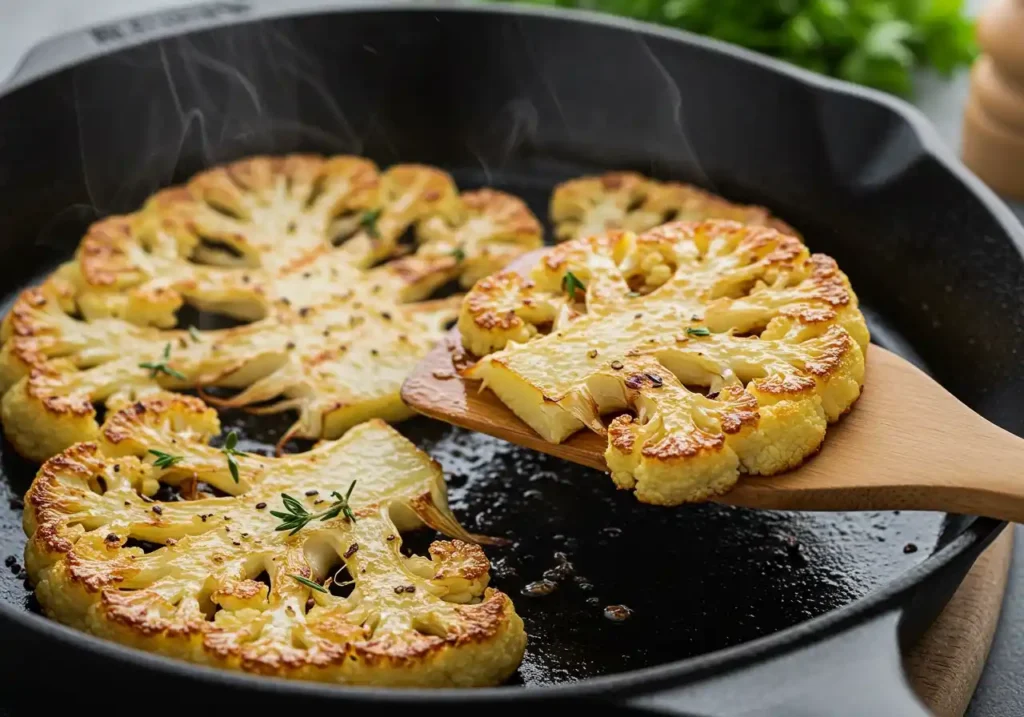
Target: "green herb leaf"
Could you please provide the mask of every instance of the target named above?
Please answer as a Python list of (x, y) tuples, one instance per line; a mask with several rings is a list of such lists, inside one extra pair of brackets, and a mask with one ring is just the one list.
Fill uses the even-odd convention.
[(365, 211), (362, 215), (359, 221), (359, 226), (372, 238), (379, 238), (379, 232), (377, 227), (377, 223), (383, 210), (378, 208), (371, 210)]
[(230, 474), (236, 484), (240, 482), (240, 477), (239, 468), (234, 456), (240, 456), (245, 454), (235, 449), (238, 442), (238, 435), (236, 430), (231, 430), (226, 437), (224, 445), (220, 450), (226, 456)]
[(184, 456), (178, 455), (174, 455), (154, 449), (149, 449), (148, 453), (152, 454), (157, 457), (153, 465), (158, 468), (168, 468), (179, 462), (184, 461)]
[(162, 355), (164, 360), (157, 362), (143, 362), (138, 364), (139, 367), (150, 370), (150, 378), (154, 378), (161, 373), (171, 376), (180, 380), (187, 380), (186, 376), (174, 369), (168, 366), (172, 344), (168, 343), (165, 346)]
[(188, 326), (188, 332), (193, 341), (197, 343), (201, 342), (201, 335), (195, 326)]
[(686, 331), (688, 335), (695, 336), (705, 337), (711, 335), (711, 331), (705, 327), (688, 327)]
[(965, 8), (965, 0), (520, 0), (520, 1), (594, 10), (676, 27), (740, 45), (815, 71), (904, 95), (912, 92), (915, 70), (927, 66), (946, 74), (970, 63), (977, 54), (973, 22)]
[(279, 519), (281, 523), (275, 527), (276, 531), (289, 531), (289, 535), (294, 535), (309, 523), (315, 520), (326, 521), (343, 514), (351, 522), (356, 522), (356, 517), (349, 504), (349, 500), (356, 484), (353, 479), (344, 497), (336, 491), (332, 491), (331, 496), (336, 500), (322, 512), (313, 514), (307, 511), (300, 501), (287, 494), (281, 493), (282, 501), (287, 512), (270, 511), (271, 515)]
[(291, 577), (302, 584), (318, 592), (329, 594), (329, 591), (317, 583), (304, 577), (294, 574), (290, 574)]
[(180, 381), (187, 380), (184, 374), (171, 368), (167, 364), (171, 359), (171, 344), (168, 342), (164, 347), (164, 361), (145, 361), (138, 365), (138, 368), (150, 370), (150, 378), (157, 378), (157, 374), (165, 374), (172, 376)]
[(464, 250), (460, 247), (455, 247), (450, 253), (450, 254), (458, 264), (464, 261), (466, 257)]
[(562, 280), (562, 287), (570, 299), (572, 301), (575, 297), (577, 291), (585, 292), (586, 288), (584, 283), (570, 271), (567, 270)]

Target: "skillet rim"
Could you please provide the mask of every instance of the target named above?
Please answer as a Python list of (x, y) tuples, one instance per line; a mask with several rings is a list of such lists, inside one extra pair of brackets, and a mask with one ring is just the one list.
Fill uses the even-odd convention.
[[(999, 534), (1007, 523), (989, 518), (975, 518), (938, 551), (881, 588), (842, 607), (768, 635), (716, 651), (654, 666), (554, 685), (476, 688), (404, 689), (336, 685), (256, 675), (173, 659), (87, 634), (35, 613), (26, 612), (0, 600), (0, 619), (10, 620), (32, 633), (106, 658), (209, 683), (218, 683), (256, 692), (289, 692), (301, 696), (410, 704), (429, 700), (446, 705), (470, 701), (549, 700), (631, 693), (669, 682), (676, 685), (697, 682), (709, 674), (725, 672), (828, 637), (900, 609), (929, 578), (937, 578), (959, 558), (973, 549), (979, 551)], [(470, 0), (359, 0), (312, 7), (254, 7), (255, 13), (204, 26), (195, 26), (144, 38), (132, 38), (113, 47), (100, 48), (49, 68), (20, 83), (25, 61), (37, 46), (15, 67), (5, 84), (0, 84), (0, 102), (27, 87), (98, 57), (184, 35), (305, 15), (365, 12), (484, 13), (520, 17), (539, 17), (587, 26), (600, 26), (691, 45), (780, 74), (819, 92), (844, 95), (885, 108), (909, 126), (920, 146), (920, 153), (931, 157), (988, 211), (1015, 249), (1024, 266), (1024, 228), (1000, 198), (958, 160), (923, 113), (905, 100), (865, 87), (828, 77), (735, 45), (685, 31), (593, 11), (497, 2), (484, 4)], [(81, 34), (79, 30), (53, 39)]]

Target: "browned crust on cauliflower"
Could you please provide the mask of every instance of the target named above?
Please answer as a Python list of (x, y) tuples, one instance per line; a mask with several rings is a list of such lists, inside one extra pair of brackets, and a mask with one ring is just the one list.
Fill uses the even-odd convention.
[[(3, 420), (14, 448), (24, 456), (40, 462), (76, 441), (96, 438), (95, 404), (115, 408), (151, 392), (220, 386), (246, 390), (219, 404), (242, 409), (261, 402), (260, 411), (297, 411), (297, 420), (283, 438), (335, 438), (349, 427), (374, 416), (397, 421), (411, 414), (399, 398), (401, 379), (443, 334), (447, 322), (457, 317), (458, 298), (424, 302), (436, 288), (454, 279), (474, 281), (542, 243), (542, 227), (519, 198), (483, 188), (460, 195), (450, 176), (437, 168), (417, 164), (396, 165), (382, 172), (367, 158), (293, 155), (284, 157), (253, 157), (202, 172), (185, 184), (155, 193), (137, 213), (104, 219), (91, 226), (74, 256), (41, 286), (23, 292), (4, 321), (0, 362)], [(243, 327), (194, 335), (174, 329), (177, 311), (184, 302), (251, 322)], [(409, 256), (398, 240), (409, 229), (419, 244)]]
[[(30, 538), (25, 560), (44, 610), (53, 617), (106, 638), (201, 663), (264, 674), (341, 683), (404, 686), (472, 686), (498, 683), (517, 667), (525, 645), (523, 626), (507, 596), (487, 586), (490, 565), (480, 546), (472, 543), (447, 509), (440, 467), (380, 421), (363, 424), (338, 441), (320, 443), (312, 452), (277, 459), (239, 455), (242, 492), (234, 497), (161, 502), (140, 491), (147, 481), (176, 482), (184, 473), (195, 473), (222, 487), (226, 466), (221, 453), (205, 442), (218, 429), (216, 415), (196, 398), (155, 395), (112, 415), (101, 431), (105, 443), (78, 443), (43, 464), (28, 494), (25, 525)], [(280, 519), (270, 514), (286, 492), (313, 508), (308, 487), (316, 485), (325, 496), (358, 477), (352, 497), (356, 521), (340, 516), (328, 522), (314, 522), (292, 535), (274, 530)], [(348, 598), (309, 589), (292, 575), (323, 584), (337, 568), (319, 561), (328, 545), (356, 583)], [(428, 557), (404, 557), (399, 533), (424, 523), (458, 538), (431, 544)], [(181, 452), (182, 463), (157, 469), (148, 447)], [(150, 553), (129, 545), (132, 537), (162, 544)], [(253, 578), (262, 569), (270, 575), (270, 586)], [(402, 515), (400, 526), (389, 516)]]
[[(641, 501), (669, 505), (700, 500), (728, 491), (741, 473), (769, 475), (794, 468), (821, 446), (827, 423), (837, 421), (860, 396), (868, 331), (849, 283), (832, 258), (810, 253), (799, 239), (770, 228), (716, 219), (702, 222), (673, 221), (638, 235), (619, 229), (562, 243), (520, 279), (506, 273), (479, 284), (465, 298), (459, 324), (464, 348), (481, 358), (463, 374), (484, 381), (511, 409), (549, 441), (559, 442), (583, 427), (608, 436), (606, 459), (617, 486), (634, 490)], [(523, 317), (537, 306), (553, 306), (550, 329), (543, 331)], [(570, 299), (564, 289), (570, 272), (585, 288)], [(636, 177), (618, 177), (611, 184), (635, 186)], [(605, 428), (601, 416), (626, 412)]]
[(561, 241), (582, 238), (618, 229), (641, 232), (671, 221), (733, 220), (744, 224), (770, 227), (791, 235), (797, 234), (789, 225), (773, 217), (765, 207), (736, 204), (692, 185), (676, 182), (661, 182), (633, 172), (614, 171), (601, 175), (580, 177), (558, 185), (553, 193), (550, 205), (551, 217), (555, 224), (556, 237)]

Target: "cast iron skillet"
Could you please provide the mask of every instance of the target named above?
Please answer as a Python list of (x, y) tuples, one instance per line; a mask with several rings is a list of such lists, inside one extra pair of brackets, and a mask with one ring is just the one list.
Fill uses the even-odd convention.
[[(8, 298), (68, 255), (95, 216), (136, 208), (151, 191), (211, 164), (258, 152), (360, 152), (383, 164), (419, 160), (448, 168), (462, 187), (493, 185), (522, 195), (542, 218), (554, 183), (585, 172), (624, 168), (693, 181), (737, 200), (765, 203), (845, 268), (866, 305), (876, 340), (918, 362), (974, 409), (1011, 431), (1024, 433), (1024, 404), (1016, 354), (1024, 349), (1024, 232), (998, 200), (946, 153), (929, 125), (902, 102), (827, 80), (702, 38), (613, 19), (533, 8), (443, 4), (379, 5), (223, 2), (126, 21), (59, 38), (33, 51), (0, 95), (0, 283)], [(43, 678), (34, 694), (53, 703), (65, 695), (82, 705), (81, 679), (93, 679), (88, 704), (146, 692), (152, 705), (233, 703), (308, 709), (318, 702), (508, 708), (556, 701), (701, 715), (921, 714), (903, 679), (898, 650), (932, 621), (978, 554), (1004, 526), (994, 520), (914, 513), (804, 514), (755, 512), (709, 505), (670, 510), (639, 505), (601, 475), (490, 439), (419, 418), (401, 429), (446, 465), (456, 514), (473, 530), (511, 537), (513, 547), (493, 550), (494, 584), (513, 595), (531, 637), (527, 658), (510, 686), (470, 692), (380, 691), (266, 680), (174, 662), (79, 634), (38, 616), (22, 583), (5, 570), (0, 585), (6, 672), (13, 689)], [(26, 490), (34, 471), (4, 449), (0, 549), (19, 558), (23, 543), (16, 497)], [(557, 592), (541, 599), (521, 595), (519, 590), (565, 560)], [(224, 422), (244, 428), (253, 449), (279, 429), (228, 415)], [(604, 606), (625, 603), (635, 614), (621, 625), (603, 618)]]

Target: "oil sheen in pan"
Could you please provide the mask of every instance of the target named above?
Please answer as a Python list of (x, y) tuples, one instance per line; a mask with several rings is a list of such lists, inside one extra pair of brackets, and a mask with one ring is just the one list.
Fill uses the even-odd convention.
[[(493, 439), (422, 418), (399, 424), (399, 430), (442, 463), (448, 479), (452, 509), (469, 530), (511, 539), (510, 546), (486, 549), (492, 562), (492, 585), (512, 595), (530, 638), (524, 663), (510, 683), (544, 685), (651, 666), (713, 651), (775, 632), (856, 600), (925, 559), (941, 538), (946, 515), (931, 513), (802, 513), (750, 511), (711, 504), (669, 509), (639, 504), (630, 494), (616, 491), (605, 475)], [(0, 599), (29, 610), (38, 608), (19, 574), (24, 546), (19, 498), (27, 489), (36, 470), (3, 444), (0, 459)], [(240, 449), (268, 451), (293, 418), (287, 416), (257, 418), (233, 411), (221, 415), (225, 431), (235, 427), (244, 436)], [(552, 178), (524, 177), (498, 184), (526, 199), (539, 216), (544, 216)], [(866, 312), (876, 341), (905, 354), (908, 348), (869, 308)], [(437, 535), (426, 531), (404, 536), (405, 545), (422, 552)], [(625, 621), (606, 618), (606, 607), (622, 605), (633, 611)], [(455, 175), (462, 186), (475, 186), (490, 178)], [(212, 322), (190, 316), (182, 321), (206, 327)], [(539, 581), (548, 581), (542, 591), (526, 589)]]

